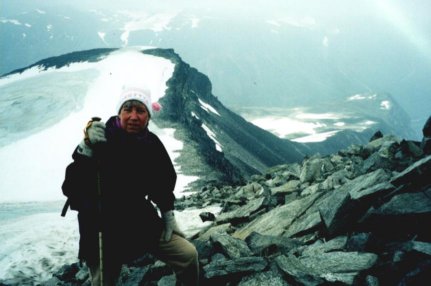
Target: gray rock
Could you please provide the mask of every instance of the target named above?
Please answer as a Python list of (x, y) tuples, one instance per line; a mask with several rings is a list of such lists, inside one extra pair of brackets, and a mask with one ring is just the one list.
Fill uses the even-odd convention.
[(213, 235), (212, 234), (211, 239), (215, 246), (220, 248), (223, 254), (232, 259), (247, 256), (251, 256), (252, 253), (247, 244), (242, 240), (233, 237), (225, 233), (217, 233)]
[(268, 263), (264, 258), (260, 257), (242, 257), (231, 260), (223, 261), (216, 261), (209, 264), (203, 267), (204, 275), (205, 278), (225, 277), (234, 274), (243, 273), (241, 274), (248, 273), (258, 272), (265, 269)]
[(250, 234), (254, 231), (264, 235), (280, 235), (290, 226), (294, 219), (295, 219), (309, 208), (319, 196), (319, 194), (311, 195), (304, 198), (299, 199), (287, 204), (276, 208), (262, 215), (243, 227), (234, 232), (232, 236), (242, 239), (244, 239)]

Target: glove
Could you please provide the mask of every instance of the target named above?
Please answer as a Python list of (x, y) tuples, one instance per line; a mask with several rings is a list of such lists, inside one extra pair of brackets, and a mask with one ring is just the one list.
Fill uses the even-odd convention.
[(85, 136), (84, 140), (86, 144), (90, 146), (90, 147), (98, 143), (106, 142), (107, 140), (105, 134), (105, 129), (106, 127), (104, 122), (91, 120), (87, 125), (87, 126), (84, 131), (85, 135)]
[(77, 150), (79, 154), (89, 157), (93, 157), (93, 151), (92, 147), (96, 144), (106, 142), (105, 129), (105, 123), (101, 122), (99, 118), (92, 118), (87, 124), (86, 128), (84, 130), (84, 134), (85, 134), (84, 138), (80, 143)]
[(79, 144), (77, 150), (78, 153), (87, 157), (90, 157), (90, 159), (93, 155), (93, 151), (91, 147), (86, 144), (84, 140), (82, 140)]
[(175, 219), (174, 212), (172, 210), (162, 213), (162, 217), (164, 224), (164, 231), (163, 229), (161, 240), (166, 242), (170, 241), (172, 237), (172, 233), (174, 232), (184, 238), (186, 238), (185, 237), (184, 233), (180, 230), (177, 224)]

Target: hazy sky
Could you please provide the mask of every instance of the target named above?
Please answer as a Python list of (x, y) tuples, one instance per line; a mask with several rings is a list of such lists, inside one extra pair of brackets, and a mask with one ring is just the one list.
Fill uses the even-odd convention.
[(425, 0), (363, 0), (359, 1), (355, 0), (259, 0), (250, 2), (245, 0), (207, 0), (203, 1), (193, 0), (161, 0), (145, 1), (139, 0), (105, 1), (101, 0), (91, 1), (67, 1), (63, 0), (56, 3), (64, 2), (77, 8), (87, 9), (91, 8), (95, 9), (120, 10), (140, 9), (152, 12), (167, 11), (184, 11), (196, 13), (198, 17), (209, 13), (226, 17), (236, 17), (244, 21), (283, 19), (293, 24), (307, 26), (311, 29), (333, 30), (347, 28), (352, 25), (369, 25), (377, 19), (385, 21), (396, 30), (408, 41), (417, 48), (418, 52), (424, 54), (431, 62), (431, 19), (430, 15), (431, 7), (431, 1)]

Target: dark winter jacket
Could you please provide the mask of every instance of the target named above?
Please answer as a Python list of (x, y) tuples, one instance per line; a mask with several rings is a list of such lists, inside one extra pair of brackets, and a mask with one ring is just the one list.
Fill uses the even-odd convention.
[(176, 173), (170, 158), (164, 146), (157, 136), (147, 129), (138, 135), (132, 135), (125, 132), (119, 125), (119, 118), (115, 116), (110, 118), (106, 124), (106, 134), (107, 142), (95, 147), (93, 157), (90, 158), (79, 154), (76, 149), (72, 156), (74, 160), (66, 169), (65, 179), (62, 186), (63, 192), (69, 199), (71, 209), (78, 211), (80, 238), (79, 258), (89, 262), (98, 260), (98, 233), (100, 228), (103, 232), (103, 241), (104, 255), (106, 259), (119, 259), (122, 263), (141, 256), (147, 251), (155, 246), (161, 235), (163, 224), (154, 204), (163, 212), (174, 208), (174, 196), (173, 192), (176, 181)]

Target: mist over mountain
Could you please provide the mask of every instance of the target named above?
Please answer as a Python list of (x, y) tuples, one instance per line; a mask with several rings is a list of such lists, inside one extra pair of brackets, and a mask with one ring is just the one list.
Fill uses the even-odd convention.
[[(211, 79), (214, 94), (228, 107), (256, 106), (263, 107), (314, 107), (318, 105), (334, 105), (355, 94), (387, 94), (395, 99), (411, 119), (413, 130), (420, 130), (429, 115), (431, 88), (428, 83), (431, 73), (430, 20), (426, 13), (430, 4), (425, 1), (406, 3), (399, 1), (365, 1), (359, 6), (351, 1), (334, 1), (330, 3), (319, 1), (309, 1), (305, 4), (298, 1), (256, 1), (251, 5), (242, 1), (207, 1), (203, 4), (197, 4), (190, 1), (156, 3), (146, 1), (145, 6), (135, 1), (125, 1), (120, 4), (78, 1), (71, 4), (67, 1), (58, 1), (54, 4), (43, 1), (6, 1), (1, 13), (0, 30), (2, 36), (0, 73), (5, 73), (31, 64), (41, 59), (70, 52), (105, 47), (118, 47), (140, 45), (148, 45), (164, 48), (173, 48), (185, 61), (205, 74)], [(419, 139), (420, 135), (418, 131), (412, 138)]]

